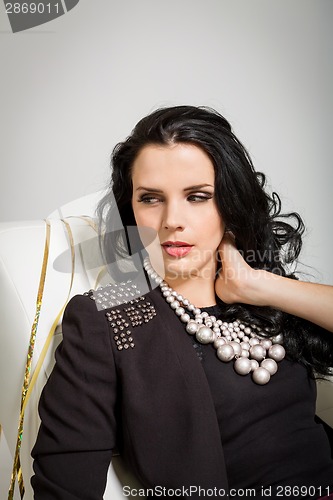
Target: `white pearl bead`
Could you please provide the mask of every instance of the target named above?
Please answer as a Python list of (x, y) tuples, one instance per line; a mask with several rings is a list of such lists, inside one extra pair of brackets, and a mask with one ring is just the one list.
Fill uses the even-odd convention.
[(283, 346), (278, 344), (274, 344), (269, 348), (268, 353), (269, 357), (274, 359), (274, 360), (278, 362), (282, 360), (285, 356), (285, 350)]
[(175, 301), (175, 297), (171, 295), (170, 296), (170, 292), (166, 299), (167, 302), (170, 303), (174, 302)]
[(214, 340), (214, 347), (217, 349), (221, 346), (225, 344), (226, 344), (226, 340), (224, 338), (220, 337), (219, 337)]
[(173, 300), (175, 301), (171, 302), (170, 307), (173, 309), (175, 309), (179, 307), (180, 305), (180, 304), (177, 300)]
[(238, 342), (232, 341), (228, 344), (231, 345), (233, 348), (234, 352), (236, 356), (240, 356), (241, 354), (242, 349), (241, 348), (240, 344), (236, 343)]
[(270, 373), (265, 368), (261, 367), (260, 367), (253, 371), (252, 377), (255, 383), (259, 384), (260, 385), (264, 385), (268, 383), (270, 379)]
[(250, 355), (252, 358), (257, 360), (260, 361), (265, 357), (266, 353), (265, 349), (259, 344), (256, 344), (250, 348)]
[(257, 344), (259, 344), (259, 339), (255, 337), (254, 337), (250, 339), (249, 342), (250, 345), (253, 346)]
[(241, 375), (247, 375), (251, 370), (251, 362), (248, 358), (244, 357), (241, 357), (237, 359), (234, 364), (234, 368), (237, 373)]
[(186, 327), (186, 331), (190, 334), (192, 334), (192, 335), (196, 333), (198, 329), (199, 328), (197, 323), (195, 321), (191, 320), (187, 323)]
[(222, 361), (227, 362), (234, 358), (234, 352), (233, 347), (228, 344), (227, 344), (220, 346), (217, 350), (217, 355)]
[(189, 323), (187, 322), (191, 319), (190, 318), (189, 314), (185, 313), (180, 316), (180, 320), (185, 323)]
[(276, 362), (275, 360), (270, 358), (266, 358), (261, 362), (260, 366), (264, 368), (269, 371), (270, 375), (274, 375), (277, 371), (278, 367)]
[(214, 335), (211, 329), (207, 327), (203, 326), (201, 326), (196, 333), (196, 337), (199, 342), (205, 344), (207, 344), (213, 341), (214, 339)]
[(259, 367), (259, 364), (257, 360), (252, 359), (250, 360), (251, 364), (251, 371), (253, 371)]
[(246, 349), (242, 349), (241, 354), (242, 357), (249, 357), (249, 351)]
[(240, 344), (243, 350), (244, 349), (249, 350), (250, 348), (250, 344), (247, 342), (241, 342), (241, 344)]
[(264, 349), (268, 350), (271, 346), (272, 345), (272, 341), (269, 339), (262, 339), (260, 342), (260, 346), (261, 344), (264, 348)]
[(185, 309), (183, 307), (179, 307), (175, 309), (175, 313), (179, 316), (180, 316), (185, 313)]

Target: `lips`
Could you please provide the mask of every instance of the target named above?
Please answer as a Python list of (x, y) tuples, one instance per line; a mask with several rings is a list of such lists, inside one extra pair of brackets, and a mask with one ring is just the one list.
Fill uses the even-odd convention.
[(162, 244), (163, 249), (170, 256), (179, 258), (183, 257), (188, 254), (191, 250), (193, 246), (185, 242), (179, 241), (167, 241)]

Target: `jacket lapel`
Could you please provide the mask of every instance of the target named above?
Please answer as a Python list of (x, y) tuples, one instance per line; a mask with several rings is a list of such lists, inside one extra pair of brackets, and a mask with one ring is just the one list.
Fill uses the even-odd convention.
[(186, 425), (187, 429), (185, 433), (181, 451), (184, 471), (183, 476), (184, 484), (193, 484), (196, 480), (204, 487), (217, 487), (227, 489), (227, 476), (219, 428), (214, 405), (210, 390), (204, 370), (183, 324), (165, 301), (158, 288), (152, 294), (161, 323), (163, 323), (163, 331), (166, 335), (169, 349), (172, 350), (175, 362), (175, 371), (178, 383), (175, 388), (182, 400), (182, 413), (186, 415), (186, 423), (179, 419), (173, 422), (174, 428)]

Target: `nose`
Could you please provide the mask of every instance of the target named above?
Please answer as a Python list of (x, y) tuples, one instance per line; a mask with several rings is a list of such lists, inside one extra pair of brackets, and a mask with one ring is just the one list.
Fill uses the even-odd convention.
[(184, 229), (185, 225), (184, 219), (185, 215), (176, 202), (166, 203), (163, 216), (163, 222), (162, 224), (164, 229), (172, 230), (176, 230), (180, 231)]

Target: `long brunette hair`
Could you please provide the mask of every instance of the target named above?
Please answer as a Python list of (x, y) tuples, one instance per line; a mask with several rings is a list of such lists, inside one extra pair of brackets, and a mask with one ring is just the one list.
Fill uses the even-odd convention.
[[(114, 147), (111, 160), (112, 175), (108, 191), (99, 204), (97, 210), (102, 236), (102, 248), (107, 262), (115, 260), (116, 256), (125, 257), (128, 252), (129, 243), (126, 227), (136, 226), (131, 203), (132, 195), (131, 173), (134, 161), (143, 147), (149, 144), (164, 145), (179, 143), (193, 144), (201, 148), (210, 158), (214, 166), (215, 174), (215, 196), (218, 209), (227, 229), (234, 233), (236, 245), (247, 263), (253, 268), (261, 269), (293, 279), (297, 279), (295, 272), (297, 261), (302, 247), (303, 221), (297, 212), (281, 214), (281, 202), (277, 193), (268, 194), (265, 189), (266, 179), (264, 173), (256, 172), (248, 153), (242, 144), (234, 134), (228, 121), (216, 111), (206, 107), (176, 106), (156, 110), (139, 121), (128, 138)], [(332, 334), (304, 320), (269, 307), (257, 307), (244, 304), (226, 304), (219, 302), (225, 320), (238, 318), (245, 321), (265, 326), (269, 335), (283, 332), (285, 345), (289, 358), (303, 362), (312, 373), (328, 375), (333, 364)], [(114, 224), (118, 211), (125, 231), (115, 231)]]

